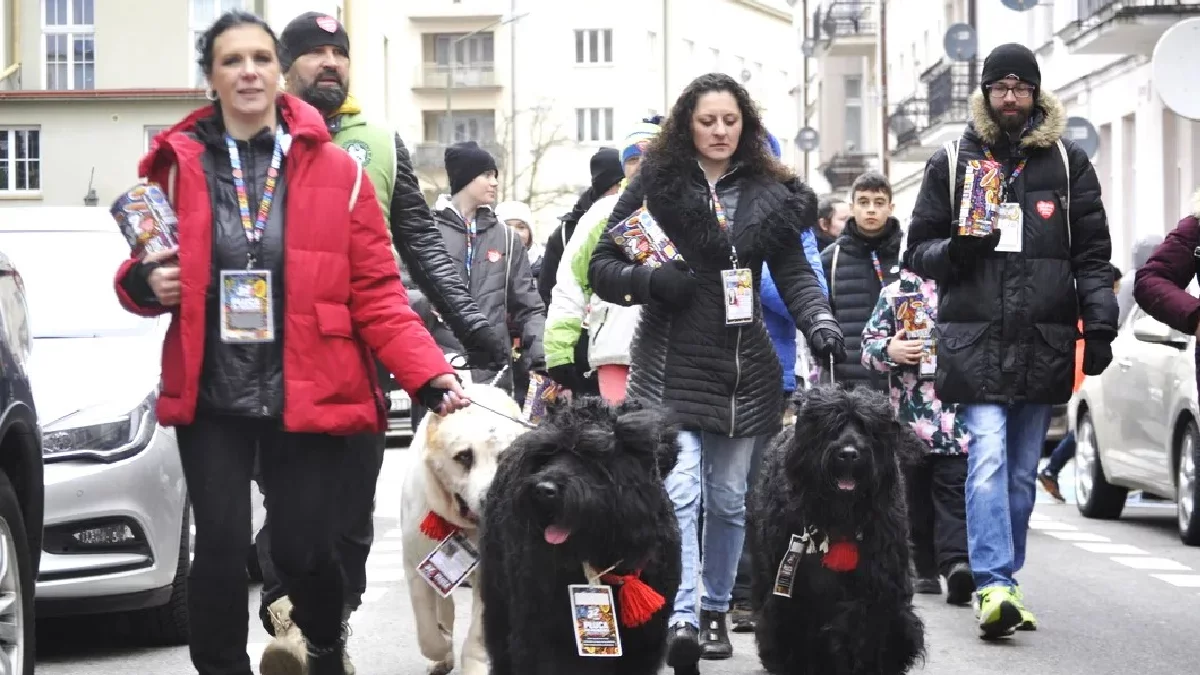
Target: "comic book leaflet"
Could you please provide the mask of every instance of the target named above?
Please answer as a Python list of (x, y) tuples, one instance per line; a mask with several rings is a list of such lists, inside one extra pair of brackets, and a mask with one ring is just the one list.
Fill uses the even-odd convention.
[(163, 190), (157, 183), (137, 184), (118, 197), (111, 206), (110, 212), (134, 254), (140, 258), (146, 255), (177, 246), (178, 219)]
[(958, 235), (985, 237), (991, 234), (997, 223), (997, 218), (1002, 195), (1002, 186), (1003, 176), (999, 162), (988, 160), (969, 160), (966, 164), (959, 214)]
[(903, 331), (907, 340), (924, 340), (924, 348), (919, 366), (919, 375), (923, 378), (933, 378), (936, 373), (936, 343), (933, 333), (934, 324), (929, 314), (928, 307), (923, 296), (918, 293), (908, 293), (906, 294), (896, 294), (891, 301), (896, 323), (897, 332)]
[(621, 247), (632, 262), (656, 268), (671, 260), (683, 259), (674, 245), (657, 224), (647, 209), (643, 207), (609, 229), (609, 234), (617, 244)]

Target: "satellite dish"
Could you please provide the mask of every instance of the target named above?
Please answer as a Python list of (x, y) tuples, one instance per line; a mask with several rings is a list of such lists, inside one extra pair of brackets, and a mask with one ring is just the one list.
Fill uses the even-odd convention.
[(895, 112), (889, 118), (889, 129), (898, 137), (902, 137), (916, 130), (916, 124), (902, 112)]
[(804, 152), (810, 152), (816, 150), (819, 146), (819, 134), (815, 129), (806, 126), (799, 131), (795, 139), (795, 143), (798, 149)]
[(790, 7), (794, 7), (797, 3), (798, 0), (786, 0), (786, 4)]
[(1160, 37), (1153, 51), (1151, 64), (1153, 86), (1166, 106), (1180, 116), (1194, 120), (1200, 120), (1200, 83), (1195, 76), (1195, 65), (1200, 57), (1200, 17), (1177, 22)]
[(812, 38), (805, 38), (802, 43), (802, 54), (806, 57), (812, 57), (815, 51), (815, 40)]
[(1067, 119), (1064, 138), (1072, 141), (1081, 149), (1085, 151), (1089, 158), (1093, 158), (1099, 148), (1100, 140), (1098, 133), (1095, 128), (1087, 119), (1082, 117), (1072, 116)]
[(1020, 12), (1028, 10), (1038, 5), (1038, 0), (1002, 0), (1002, 4), (1009, 9)]
[(751, 80), (752, 74), (749, 69), (743, 69), (740, 74), (743, 83), (749, 82)]
[(946, 53), (952, 61), (968, 61), (974, 58), (977, 52), (977, 34), (973, 27), (965, 23), (958, 23), (950, 26), (944, 36), (944, 47)]

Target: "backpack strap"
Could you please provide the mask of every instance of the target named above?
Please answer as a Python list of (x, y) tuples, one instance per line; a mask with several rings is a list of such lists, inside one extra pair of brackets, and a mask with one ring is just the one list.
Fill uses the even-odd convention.
[(1061, 138), (1056, 142), (1063, 164), (1066, 181), (1066, 194), (1065, 213), (1067, 228), (1066, 228), (1069, 250), (1072, 244), (1072, 237), (1071, 235), (1072, 225), (1070, 217), (1071, 192), (1071, 181), (1069, 161), (1067, 152), (1064, 144)]
[(957, 164), (960, 139), (946, 142), (943, 147), (947, 155), (948, 167), (948, 179), (949, 197), (952, 214), (955, 209), (954, 201), (956, 192)]
[(829, 287), (831, 304), (836, 302), (836, 274), (840, 250), (840, 244), (835, 243), (831, 262), (830, 277), (827, 281)]

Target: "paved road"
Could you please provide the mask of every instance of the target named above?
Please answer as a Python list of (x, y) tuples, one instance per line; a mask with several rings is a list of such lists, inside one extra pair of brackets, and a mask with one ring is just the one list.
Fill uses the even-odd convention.
[[(933, 675), (1010, 675), (1104, 675), (1135, 672), (1171, 674), (1195, 672), (1196, 629), (1200, 624), (1200, 549), (1187, 549), (1177, 540), (1172, 508), (1132, 506), (1119, 522), (1088, 521), (1079, 516), (1074, 504), (1054, 504), (1047, 498), (1039, 500), (1031, 539), (1028, 571), (1020, 576), (1028, 601), (1043, 623), (1040, 631), (997, 644), (979, 641), (969, 609), (949, 607), (938, 598), (917, 597), (928, 631), (929, 658), (917, 672)], [(371, 557), (369, 576), (372, 586), (363, 609), (355, 616), (351, 652), (362, 675), (424, 675), (424, 664), (417, 651), (399, 556), (399, 537), (394, 528), (399, 505), (396, 487), (408, 458), (405, 450), (391, 450), (381, 482), (378, 515), (380, 539)], [(83, 675), (192, 672), (185, 648), (145, 649), (113, 633), (114, 621), (48, 622), (41, 629), (38, 670), (41, 675)], [(736, 657), (728, 661), (703, 663), (704, 675), (760, 673), (751, 637), (735, 636)], [(248, 650), (255, 658), (268, 637), (254, 621)], [(470, 591), (459, 591), (459, 626), (465, 621)], [(248, 604), (257, 606), (257, 588), (248, 590)]]

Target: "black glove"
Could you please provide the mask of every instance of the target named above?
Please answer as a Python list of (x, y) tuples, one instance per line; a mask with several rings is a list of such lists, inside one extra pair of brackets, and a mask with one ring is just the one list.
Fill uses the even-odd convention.
[(835, 323), (824, 322), (814, 329), (810, 337), (810, 344), (812, 352), (824, 362), (832, 358), (835, 363), (843, 363), (846, 359), (846, 354), (843, 335), (839, 326)]
[(1085, 338), (1085, 342), (1082, 369), (1085, 376), (1100, 376), (1112, 361), (1113, 356), (1110, 342), (1106, 339), (1090, 338)]
[(685, 261), (679, 260), (674, 260), (653, 270), (650, 277), (650, 293), (653, 299), (665, 304), (673, 305), (677, 307), (684, 307), (688, 305), (695, 291), (696, 281), (694, 275)]
[(578, 385), (576, 369), (574, 363), (568, 363), (549, 368), (547, 375), (556, 383), (568, 390), (575, 391)]
[(983, 237), (966, 235), (954, 234), (950, 239), (948, 251), (949, 257), (954, 261), (961, 264), (971, 264), (976, 260), (987, 255), (995, 250), (1001, 238), (1001, 232), (999, 228), (994, 228), (991, 234)]
[(468, 353), (469, 365), (472, 369), (496, 371), (509, 364), (511, 355), (511, 349), (506, 339), (490, 327), (485, 325), (472, 331), (468, 337), (466, 348)]
[[(416, 400), (423, 407), (436, 412), (444, 405), (444, 397), (450, 390), (436, 386), (431, 381), (422, 386), (416, 393)], [(456, 375), (456, 379), (461, 383), (461, 379)]]

